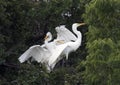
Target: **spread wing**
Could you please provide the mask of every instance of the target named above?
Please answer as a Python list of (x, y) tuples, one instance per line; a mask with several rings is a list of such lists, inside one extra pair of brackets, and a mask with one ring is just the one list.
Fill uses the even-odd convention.
[(51, 68), (52, 69), (53, 69), (57, 62), (63, 58), (61, 56), (63, 52), (68, 46), (68, 44), (62, 44), (57, 46), (56, 47), (54, 53), (53, 52), (51, 56), (50, 56), (48, 64)]
[(19, 57), (18, 60), (22, 63), (29, 59), (30, 57), (34, 58), (37, 62), (41, 62), (42, 63), (48, 61), (48, 58), (51, 54), (48, 50), (43, 48), (39, 45), (35, 45), (33, 46), (32, 46)]
[(76, 41), (77, 37), (70, 31), (64, 26), (66, 25), (62, 25), (60, 26), (59, 26), (55, 28), (57, 32), (57, 40), (64, 40), (66, 42), (73, 41), (71, 40)]

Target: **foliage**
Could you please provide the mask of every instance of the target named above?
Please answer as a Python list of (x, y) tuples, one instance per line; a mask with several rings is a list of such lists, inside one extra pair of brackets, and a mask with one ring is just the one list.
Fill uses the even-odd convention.
[(23, 52), (28, 46), (26, 44), (27, 39), (30, 37), (33, 29), (32, 30), (33, 26), (31, 18), (32, 20), (33, 16), (29, 14), (31, 13), (29, 12), (33, 12), (31, 3), (30, 3), (25, 0), (18, 1), (16, 0), (0, 0), (0, 32), (0, 48), (0, 69), (3, 69), (1, 70), (0, 71), (0, 78), (1, 76), (0, 83), (1, 85), (6, 84), (6, 85), (9, 84), (9, 85), (16, 81), (18, 74), (19, 65), (17, 64), (18, 62), (17, 56), (19, 56), (21, 52)]
[(119, 23), (120, 11), (120, 1), (116, 0), (93, 0), (87, 5), (86, 6), (86, 10), (84, 15), (83, 16), (85, 19), (86, 23), (90, 24), (89, 25), (87, 34), (87, 43), (88, 55), (86, 59), (87, 60), (83, 62), (83, 64), (85, 67), (84, 76), (86, 84), (91, 85), (111, 85), (116, 84), (114, 85), (119, 85), (120, 81), (119, 82), (120, 76), (120, 62), (119, 64), (120, 60), (120, 50), (119, 45), (120, 39), (119, 35), (120, 33), (119, 29), (120, 29)]

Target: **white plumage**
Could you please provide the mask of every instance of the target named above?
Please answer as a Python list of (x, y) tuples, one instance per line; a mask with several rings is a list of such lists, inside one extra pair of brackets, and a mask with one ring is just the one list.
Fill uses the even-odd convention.
[(65, 25), (59, 25), (61, 26), (57, 26), (55, 29), (57, 32), (57, 38), (53, 41), (62, 40), (64, 41), (64, 43), (72, 41), (73, 40), (74, 42), (77, 38), (74, 34), (65, 27)]
[[(45, 44), (41, 46), (39, 45), (34, 45), (32, 46), (19, 57), (18, 59), (20, 62), (21, 63), (26, 62), (24, 61), (28, 60), (31, 56), (32, 58), (33, 59), (39, 63), (42, 62), (40, 63), (45, 62), (43, 61), (49, 58), (47, 57), (51, 55), (51, 54), (49, 50), (45, 45)], [(47, 37), (45, 41), (46, 45), (50, 40), (51, 42), (52, 36), (50, 32), (49, 31), (46, 35)]]
[(36, 45), (32, 46), (19, 57), (18, 59), (20, 62), (21, 63), (25, 62), (27, 60), (31, 57), (36, 61), (39, 63), (45, 63), (46, 66), (49, 71), (51, 71), (53, 69), (57, 62), (59, 62), (63, 57), (63, 55), (65, 55), (67, 60), (68, 58), (68, 54), (73, 51), (76, 51), (79, 47), (81, 44), (82, 37), (81, 32), (77, 30), (77, 27), (85, 24), (86, 23), (82, 23), (80, 24), (76, 23), (72, 25), (72, 29), (73, 31), (76, 35), (76, 36), (71, 32), (63, 25), (59, 26), (55, 28), (57, 32), (57, 38), (53, 41), (51, 41), (52, 37), (51, 33), (49, 32), (48, 31), (47, 35), (44, 45), (40, 46), (41, 45)]
[(75, 42), (71, 42), (73, 41), (69, 42), (65, 43), (66, 44), (62, 44), (58, 46), (57, 46), (55, 50), (57, 50), (53, 53), (52, 54), (52, 55), (49, 59), (49, 63), (48, 63), (51, 68), (52, 69), (53, 69), (57, 62), (62, 59), (62, 55), (65, 55), (67, 60), (68, 58), (69, 53), (77, 50), (81, 44), (82, 39), (82, 35), (80, 31), (77, 30), (77, 27), (85, 24), (86, 23), (82, 23), (80, 24), (76, 23), (72, 25), (72, 29), (73, 31), (77, 36), (77, 38)]

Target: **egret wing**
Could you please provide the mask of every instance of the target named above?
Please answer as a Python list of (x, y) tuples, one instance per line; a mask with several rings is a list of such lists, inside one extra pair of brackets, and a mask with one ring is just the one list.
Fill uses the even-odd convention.
[(23, 53), (18, 59), (20, 62), (21, 63), (22, 63), (29, 59), (31, 56), (29, 56), (29, 55), (31, 51), (29, 48), (28, 50)]
[(34, 58), (37, 62), (42, 62), (40, 63), (46, 62), (48, 58), (51, 54), (49, 51), (43, 48), (39, 45), (36, 45), (32, 46), (25, 52), (19, 57), (19, 61), (22, 63), (29, 59), (30, 57)]
[(56, 49), (55, 47), (54, 54), (53, 52), (49, 59), (49, 62), (48, 63), (51, 68), (54, 68), (55, 64), (60, 60), (62, 59), (61, 54), (62, 56), (62, 52), (68, 47), (68, 44), (63, 44), (56, 46)]
[(74, 34), (65, 27), (65, 25), (60, 25), (60, 26), (56, 28), (57, 34), (57, 40), (65, 40), (63, 41), (68, 42), (72, 40), (75, 41), (77, 38)]

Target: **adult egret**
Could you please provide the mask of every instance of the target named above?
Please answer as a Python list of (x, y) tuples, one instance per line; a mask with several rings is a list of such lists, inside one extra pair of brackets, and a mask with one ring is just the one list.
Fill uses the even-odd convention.
[(66, 55), (67, 59), (68, 57), (68, 55), (69, 53), (77, 50), (81, 44), (82, 36), (81, 32), (77, 30), (77, 27), (80, 26), (85, 25), (85, 23), (82, 23), (78, 24), (80, 23), (75, 23), (72, 25), (72, 29), (75, 34), (76, 34), (77, 38), (78, 39), (74, 42), (70, 41), (72, 42), (68, 42), (64, 44), (62, 44), (57, 46), (54, 53), (52, 53), (51, 57), (49, 59), (48, 65), (50, 66), (51, 70), (52, 70), (58, 61), (62, 59), (61, 55)]

